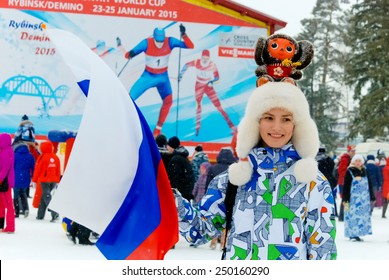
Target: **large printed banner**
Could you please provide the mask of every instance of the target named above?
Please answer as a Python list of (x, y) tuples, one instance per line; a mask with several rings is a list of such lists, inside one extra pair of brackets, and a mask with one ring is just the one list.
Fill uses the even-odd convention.
[[(168, 137), (176, 135), (185, 141), (212, 142), (229, 142), (235, 128), (243, 114), (246, 101), (255, 86), (255, 63), (253, 58), (255, 44), (259, 36), (266, 37), (268, 30), (232, 14), (222, 13), (209, 7), (201, 0), (135, 0), (77, 1), (9, 0), (0, 2), (0, 49), (1, 53), (0, 84), (0, 132), (15, 133), (22, 115), (27, 114), (34, 124), (37, 134), (47, 135), (50, 130), (66, 130), (77, 131), (83, 111), (85, 98), (72, 75), (47, 35), (46, 29), (57, 28), (72, 32), (79, 37), (106, 62), (120, 79), (141, 110), (152, 129), (158, 128)], [(96, 138), (100, 133), (121, 134), (114, 131), (96, 131)]]

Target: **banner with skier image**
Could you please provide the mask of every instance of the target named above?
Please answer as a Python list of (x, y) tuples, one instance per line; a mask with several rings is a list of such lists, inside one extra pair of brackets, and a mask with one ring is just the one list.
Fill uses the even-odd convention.
[[(27, 114), (34, 125), (37, 135), (47, 135), (50, 130), (78, 130), (86, 98), (75, 84), (73, 75), (60, 59), (55, 47), (44, 32), (51, 27), (72, 32), (87, 44), (116, 74), (145, 117), (154, 134), (162, 133), (168, 136), (176, 135), (183, 141), (210, 142), (229, 142), (243, 113), (246, 100), (255, 87), (255, 76), (254, 47), (250, 42), (261, 36), (266, 37), (269, 33), (269, 26), (262, 22), (231, 12), (221, 12), (211, 5), (207, 6), (201, 1), (154, 0), (142, 1), (67, 1), (7, 1), (0, 2), (0, 49), (3, 54), (0, 75), (0, 132), (15, 133), (22, 115)], [(240, 38), (240, 43), (226, 46), (224, 38)], [(242, 52), (242, 38), (246, 40)], [(193, 66), (189, 66), (195, 61), (199, 61)], [(205, 50), (208, 57), (203, 56)]]

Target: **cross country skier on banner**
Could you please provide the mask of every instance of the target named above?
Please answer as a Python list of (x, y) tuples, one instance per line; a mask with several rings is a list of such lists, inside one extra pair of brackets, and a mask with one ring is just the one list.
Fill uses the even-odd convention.
[(201, 105), (204, 94), (208, 96), (212, 103), (216, 108), (222, 115), (231, 129), (233, 134), (236, 130), (236, 127), (232, 122), (227, 114), (222, 107), (220, 101), (214, 88), (213, 84), (219, 80), (219, 72), (216, 65), (210, 58), (210, 51), (206, 49), (202, 51), (201, 58), (190, 61), (185, 64), (180, 72), (178, 79), (181, 80), (187, 69), (191, 67), (195, 67), (197, 72), (195, 87), (195, 96), (197, 105), (196, 112), (196, 136), (199, 134), (201, 118), (201, 113), (202, 109)]
[(177, 39), (172, 37), (166, 37), (164, 28), (154, 28), (153, 36), (143, 40), (131, 50), (125, 54), (125, 58), (130, 59), (143, 52), (145, 53), (146, 59), (146, 66), (144, 71), (140, 77), (131, 88), (130, 93), (131, 98), (135, 101), (137, 99), (147, 90), (151, 88), (156, 87), (163, 102), (160, 111), (157, 124), (154, 130), (154, 136), (159, 135), (172, 105), (172, 89), (168, 74), (168, 68), (169, 56), (174, 48), (185, 48), (194, 49), (194, 44), (187, 35), (185, 27), (181, 24), (180, 26), (180, 34), (183, 41)]

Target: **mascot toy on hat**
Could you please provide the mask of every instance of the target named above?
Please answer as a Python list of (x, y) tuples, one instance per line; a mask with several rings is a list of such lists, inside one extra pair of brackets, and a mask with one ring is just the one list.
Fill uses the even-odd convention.
[(255, 164), (251, 163), (249, 152), (261, 142), (260, 135), (259, 121), (262, 115), (273, 108), (282, 108), (292, 113), (294, 120), (294, 128), (293, 135), (290, 141), (301, 158), (294, 164), (294, 176), (298, 182), (307, 183), (316, 179), (318, 171), (317, 163), (315, 158), (320, 146), (319, 136), (317, 127), (310, 115), (308, 102), (304, 94), (296, 85), (295, 81), (302, 77), (301, 69), (305, 68), (313, 58), (313, 45), (307, 41), (297, 42), (289, 36), (276, 34), (265, 39), (259, 39), (257, 43), (255, 58), (259, 66), (256, 70), (257, 79), (257, 88), (249, 98), (244, 115), (238, 127), (235, 151), (240, 161), (229, 166), (229, 179), (232, 184), (239, 186), (243, 186), (251, 180)]
[(295, 81), (301, 79), (302, 75), (301, 69), (303, 69), (309, 65), (313, 57), (314, 51), (313, 44), (305, 40), (297, 41), (291, 37), (283, 34), (274, 34), (266, 38), (259, 38), (256, 45), (255, 52), (255, 60), (258, 66), (255, 72), (257, 77), (257, 87), (269, 81), (284, 81), (296, 84)]

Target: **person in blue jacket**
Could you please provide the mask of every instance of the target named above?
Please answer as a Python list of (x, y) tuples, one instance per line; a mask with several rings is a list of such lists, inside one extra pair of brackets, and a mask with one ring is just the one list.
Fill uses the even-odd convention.
[(13, 143), (13, 148), (15, 157), (14, 161), (15, 179), (15, 185), (13, 190), (14, 198), (15, 217), (19, 217), (19, 214), (23, 214), (25, 218), (29, 215), (28, 194), (28, 190), (30, 187), (32, 176), (34, 172), (35, 160), (32, 154), (30, 153), (28, 145), (23, 141), (18, 141)]

